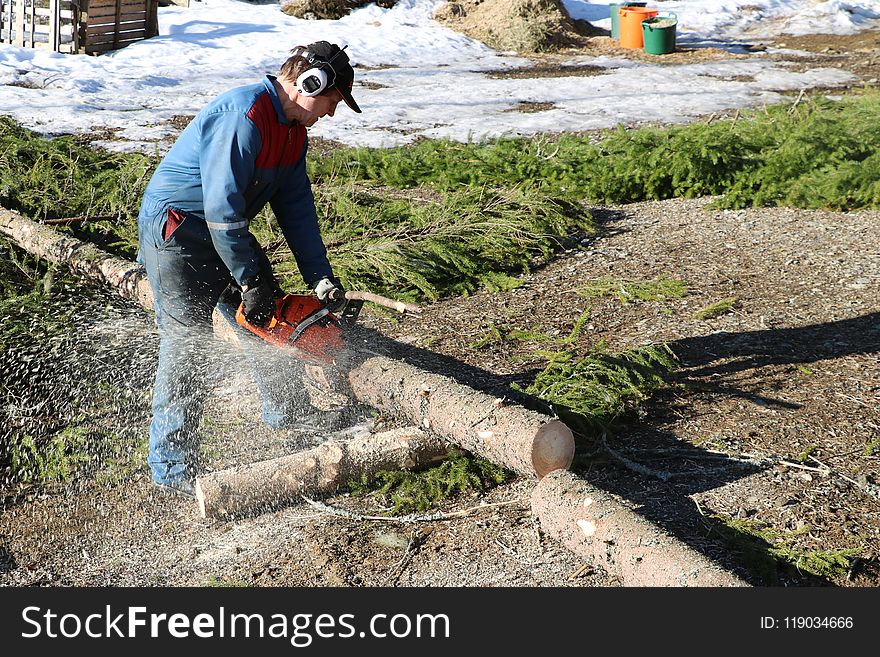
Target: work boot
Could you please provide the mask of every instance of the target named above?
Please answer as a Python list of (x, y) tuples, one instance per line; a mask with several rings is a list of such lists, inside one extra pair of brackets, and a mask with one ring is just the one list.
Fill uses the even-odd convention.
[(179, 495), (194, 500), (196, 499), (195, 488), (195, 483), (193, 479), (185, 478), (165, 482), (153, 481), (152, 483), (155, 489), (164, 494), (171, 495)]

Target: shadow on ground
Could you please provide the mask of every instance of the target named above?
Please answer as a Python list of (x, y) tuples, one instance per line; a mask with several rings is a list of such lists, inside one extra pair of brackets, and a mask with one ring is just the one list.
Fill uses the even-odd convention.
[[(690, 495), (717, 488), (767, 469), (770, 465), (729, 457), (693, 446), (682, 449), (682, 440), (672, 432), (654, 428), (639, 420), (616, 423), (592, 435), (578, 435), (578, 453), (572, 469), (592, 484), (635, 503), (639, 513), (685, 543), (757, 586), (778, 584), (777, 573), (768, 569), (770, 545), (752, 536), (730, 536), (734, 530), (702, 512)], [(798, 404), (745, 390), (725, 380), (731, 374), (769, 365), (806, 363), (880, 351), (880, 312), (859, 317), (792, 328), (775, 328), (737, 333), (725, 332), (679, 340), (670, 344), (684, 368), (672, 378), (674, 383), (770, 406), (792, 409)], [(545, 401), (510, 389), (511, 383), (527, 384), (536, 372), (501, 377), (458, 360), (386, 338), (375, 331), (358, 327), (358, 339), (371, 346), (367, 355), (380, 354), (402, 360), (491, 395), (510, 399), (539, 412), (555, 414), (552, 406)], [(650, 404), (650, 416), (667, 414), (674, 395), (660, 392)], [(830, 581), (801, 572), (784, 573), (800, 586), (829, 585)], [(641, 456), (653, 452), (659, 459), (646, 465), (630, 459), (620, 438), (625, 437), (626, 448), (637, 448)], [(599, 216), (607, 230), (614, 230), (616, 215)], [(718, 382), (705, 383), (704, 377), (718, 378)], [(732, 540), (740, 546), (740, 550), (730, 550)]]
[[(585, 465), (578, 471), (593, 483), (638, 504), (643, 515), (694, 547), (706, 549), (706, 541), (730, 531), (715, 520), (705, 517), (690, 496), (696, 493), (713, 489), (770, 467), (724, 457), (698, 448), (682, 449), (682, 440), (676, 434), (637, 423), (614, 427), (614, 437), (607, 437), (613, 448), (623, 444), (637, 450), (640, 456), (653, 453), (657, 460), (622, 468), (617, 465)], [(764, 406), (797, 410), (798, 404), (741, 389), (728, 380), (735, 374), (772, 365), (801, 364), (880, 352), (880, 312), (858, 317), (791, 328), (776, 328), (738, 333), (722, 332), (675, 341), (669, 345), (680, 358), (683, 368), (674, 378), (674, 383), (717, 395), (737, 398)], [(768, 584), (767, 573), (742, 572), (742, 566), (724, 552), (708, 555), (736, 570), (747, 580), (757, 585)], [(651, 419), (661, 418), (669, 412), (675, 394), (658, 394), (649, 406)], [(798, 585), (829, 584), (827, 580), (797, 572)], [(619, 454), (627, 459), (627, 452), (621, 446)]]

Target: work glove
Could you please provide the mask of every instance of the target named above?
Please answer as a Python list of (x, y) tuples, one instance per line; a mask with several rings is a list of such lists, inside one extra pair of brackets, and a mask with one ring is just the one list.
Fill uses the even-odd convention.
[(317, 282), (313, 287), (315, 293), (318, 299), (333, 313), (340, 313), (346, 305), (345, 290), (338, 278), (324, 277)]
[(276, 296), (272, 277), (257, 276), (251, 283), (242, 286), (242, 300), (245, 318), (249, 323), (259, 326), (264, 326), (273, 316), (276, 309)]

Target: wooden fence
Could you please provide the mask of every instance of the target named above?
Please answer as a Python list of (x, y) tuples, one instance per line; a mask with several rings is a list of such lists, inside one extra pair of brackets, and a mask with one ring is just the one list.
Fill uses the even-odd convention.
[(80, 40), (84, 53), (93, 54), (121, 48), (132, 43), (158, 34), (157, 18), (157, 0), (75, 0), (80, 5)]
[(22, 47), (46, 48), (57, 52), (95, 54), (118, 49), (135, 42), (158, 34), (157, 11), (159, 0), (0, 0), (0, 42)]
[(47, 48), (57, 52), (76, 52), (78, 48), (75, 12), (72, 0), (0, 0), (0, 42), (22, 47), (39, 48)]

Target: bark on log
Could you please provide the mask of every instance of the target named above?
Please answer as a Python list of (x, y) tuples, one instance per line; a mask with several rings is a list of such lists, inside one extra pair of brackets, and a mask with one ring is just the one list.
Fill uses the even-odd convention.
[(539, 518), (542, 529), (575, 553), (603, 566), (609, 573), (620, 578), (624, 586), (680, 587), (742, 587), (750, 584), (716, 564), (703, 555), (628, 508), (615, 496), (592, 486), (572, 473), (560, 470), (544, 477), (533, 490), (531, 501), (533, 515)]
[(406, 427), (347, 441), (328, 441), (316, 448), (273, 459), (211, 473), (196, 478), (196, 494), (202, 517), (219, 517), (241, 515), (291, 500), (303, 493), (324, 493), (332, 491), (363, 474), (372, 475), (382, 470), (412, 469), (429, 465), (447, 457), (447, 447), (444, 441), (415, 427)]
[(153, 307), (152, 293), (144, 268), (136, 263), (108, 254), (95, 246), (25, 218), (15, 212), (0, 207), (0, 232), (8, 236), (26, 251), (53, 263), (61, 264), (86, 277), (110, 286), (123, 296), (137, 302), (149, 310)]
[(431, 373), (409, 364), (382, 356), (375, 356), (351, 369), (348, 378), (353, 393), (360, 401), (405, 418), (436, 433), (469, 451), (523, 474), (541, 477), (554, 470), (569, 468), (573, 459), (575, 446), (572, 431), (560, 421), (517, 405), (505, 405), (498, 399), (457, 382), (446, 376)]

